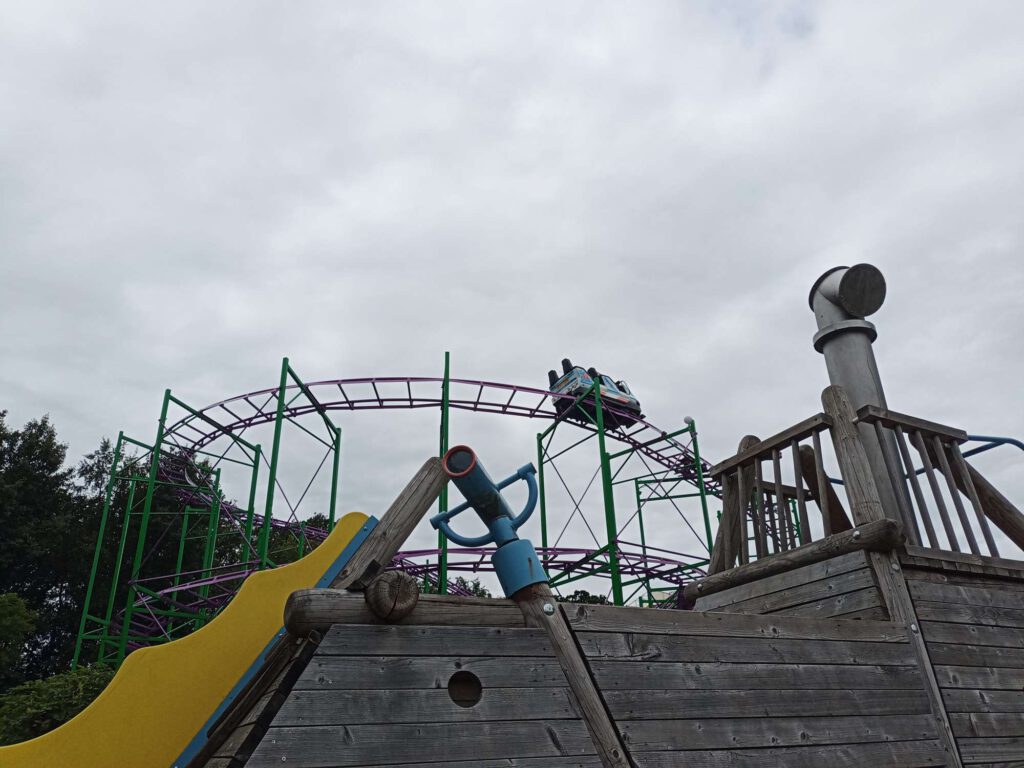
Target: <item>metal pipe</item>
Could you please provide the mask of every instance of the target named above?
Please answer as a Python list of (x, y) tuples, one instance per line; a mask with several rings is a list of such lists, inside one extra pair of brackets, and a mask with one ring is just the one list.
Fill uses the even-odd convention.
[[(855, 411), (867, 404), (888, 408), (872, 347), (877, 335), (876, 327), (865, 318), (881, 309), (887, 292), (883, 274), (871, 264), (857, 264), (851, 267), (837, 267), (826, 272), (815, 282), (810, 291), (809, 304), (815, 315), (818, 330), (813, 339), (814, 348), (824, 356), (830, 382), (843, 388)], [(882, 446), (871, 425), (861, 424), (858, 428), (886, 515), (898, 520), (899, 514), (896, 492), (888, 475)], [(896, 448), (894, 437), (887, 430), (881, 439), (893, 443), (886, 448), (895, 456)]]

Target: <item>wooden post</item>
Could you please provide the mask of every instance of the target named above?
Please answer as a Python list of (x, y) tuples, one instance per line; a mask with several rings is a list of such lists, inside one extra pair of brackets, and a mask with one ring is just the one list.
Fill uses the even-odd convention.
[[(741, 525), (740, 515), (746, 515), (753, 481), (753, 466), (738, 468), (734, 477), (730, 471), (723, 475), (723, 510), (709, 564), (709, 573), (715, 573), (732, 568), (738, 558), (740, 549), (747, 546), (744, 534), (745, 526)], [(739, 442), (737, 454), (741, 453), (760, 442), (756, 436), (746, 435)]]
[(824, 528), (827, 536), (854, 528), (839, 498), (823, 470), (819, 471), (818, 465), (821, 459), (810, 446), (800, 446), (800, 458), (803, 471), (803, 476), (822, 514), (825, 523)]
[(604, 768), (631, 768), (631, 763), (618, 731), (594, 682), (584, 656), (576, 641), (567, 619), (546, 583), (540, 583), (523, 588), (511, 596), (522, 612), (527, 624), (544, 630), (579, 705), (582, 716)]
[(335, 578), (330, 586), (337, 589), (363, 589), (380, 572), (390, 565), (394, 556), (438, 497), (448, 479), (444, 472), (440, 458), (429, 458), (392, 504), (377, 525)]
[[(940, 739), (946, 752), (948, 767), (962, 768), (962, 764), (937, 681), (896, 552), (891, 551), (886, 553), (870, 552), (869, 557), (876, 580), (892, 621), (906, 625), (932, 712), (937, 722)], [(826, 412), (832, 419), (832, 435), (855, 521), (860, 523), (885, 517), (865, 451), (854, 423), (855, 414), (845, 393), (839, 386), (830, 386), (822, 393), (822, 402)]]
[(856, 417), (850, 401), (841, 387), (834, 385), (824, 389), (821, 398), (824, 409), (832, 420), (831, 433), (855, 523), (860, 525), (887, 517), (882, 507), (874, 477), (864, 448), (854, 421)]

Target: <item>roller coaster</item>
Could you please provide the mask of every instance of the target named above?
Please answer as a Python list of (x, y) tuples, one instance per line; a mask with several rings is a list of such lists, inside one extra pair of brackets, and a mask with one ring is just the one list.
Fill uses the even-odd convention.
[[(711, 543), (710, 499), (721, 498), (721, 486), (707, 477), (708, 464), (700, 456), (695, 422), (688, 418), (680, 429), (664, 430), (642, 417), (638, 410), (602, 396), (599, 377), (584, 388), (543, 388), (450, 377), (450, 358), (446, 353), (443, 377), (363, 377), (304, 382), (285, 358), (278, 385), (193, 408), (166, 390), (155, 440), (150, 443), (118, 435), (74, 659), (118, 663), (135, 648), (176, 639), (204, 625), (224, 607), (249, 574), (294, 560), (320, 543), (334, 527), (340, 477), (342, 428), (333, 421), (361, 411), (437, 410), (440, 414), (438, 452), (446, 452), (453, 412), (520, 417), (542, 424), (534, 445), (540, 490), (540, 555), (556, 589), (566, 589), (584, 579), (603, 578), (604, 598), (615, 604), (674, 604), (680, 587), (705, 574)], [(427, 591), (466, 594), (467, 578), (490, 570), (485, 548), (452, 547), (440, 536), (437, 546), (399, 552), (390, 566), (414, 575)], [(288, 493), (281, 470), (283, 434), (291, 432), (318, 445), (324, 454), (298, 492)], [(643, 515), (654, 505), (675, 513), (671, 531), (659, 524), (658, 543), (686, 541), (697, 552), (684, 552), (649, 543)], [(302, 503), (330, 466), (328, 507), (309, 518)], [(235, 478), (249, 492), (244, 503), (226, 495), (221, 474)], [(249, 439), (261, 427), (273, 430), (268, 449)], [(585, 443), (597, 443), (597, 468), (581, 454)], [(628, 516), (616, 510), (625, 494), (630, 508)], [(446, 494), (441, 494), (441, 512), (447, 508)]]

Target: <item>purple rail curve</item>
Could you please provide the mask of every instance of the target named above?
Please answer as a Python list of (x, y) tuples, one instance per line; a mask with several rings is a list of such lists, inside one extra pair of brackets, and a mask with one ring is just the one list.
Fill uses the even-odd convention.
[[(232, 397), (188, 414), (168, 427), (164, 437), (180, 451), (177, 456), (160, 460), (160, 479), (171, 486), (182, 502), (210, 504), (214, 498), (189, 457), (224, 436), (242, 437), (250, 428), (276, 421), (278, 388), (274, 387)], [(216, 614), (233, 596), (244, 579), (258, 568), (257, 560), (188, 573), (137, 580), (139, 595), (131, 622), (131, 634), (157, 638), (168, 635), (165, 608), (180, 614)], [(284, 408), (284, 417), (290, 419), (313, 413), (443, 408), (441, 377), (368, 377), (320, 381), (287, 389), (306, 395), (304, 399), (291, 398)], [(448, 407), (453, 409), (552, 421), (562, 419), (554, 403), (574, 398), (536, 388), (486, 381), (448, 378)], [(697, 459), (688, 447), (649, 422), (607, 406), (606, 410), (623, 416), (631, 426), (606, 428), (605, 435), (641, 454), (675, 477), (698, 485)], [(622, 578), (682, 585), (705, 573), (698, 563), (706, 558), (618, 540), (615, 545)], [(604, 548), (550, 547), (537, 549), (555, 585), (607, 571), (608, 561)], [(439, 549), (400, 551), (391, 565), (424, 580), (428, 588), (437, 589)], [(489, 548), (448, 548), (447, 572), (469, 575), (492, 571)], [(247, 511), (221, 498), (221, 516), (241, 532)], [(721, 486), (709, 478), (710, 464), (701, 460), (705, 490), (710, 495), (721, 498)], [(305, 525), (301, 533), (310, 541), (323, 541), (328, 531)], [(294, 519), (271, 518), (273, 528), (296, 529), (299, 522)], [(567, 423), (586, 432), (596, 433), (596, 426), (576, 420)], [(447, 580), (448, 593), (467, 593), (457, 582)], [(263, 523), (262, 515), (253, 515), (253, 530), (259, 530)]]

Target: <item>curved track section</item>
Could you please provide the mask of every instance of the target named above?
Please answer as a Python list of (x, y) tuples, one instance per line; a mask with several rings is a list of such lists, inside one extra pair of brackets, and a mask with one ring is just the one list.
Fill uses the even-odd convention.
[[(294, 418), (316, 413), (393, 410), (442, 409), (442, 377), (368, 377), (324, 380), (302, 386), (294, 384), (287, 388), (294, 396), (287, 399), (283, 416)], [(248, 429), (273, 422), (277, 416), (277, 387), (235, 396), (189, 414), (167, 427), (165, 438), (187, 456), (230, 434), (241, 438)], [(555, 402), (574, 398), (541, 389), (489, 381), (449, 378), (449, 409), (550, 421), (561, 420), (577, 429), (594, 434), (596, 427), (560, 416)], [(699, 482), (694, 455), (690, 448), (647, 420), (637, 420), (628, 427), (605, 428), (605, 436), (635, 450), (666, 471), (696, 486)], [(154, 598), (140, 598), (140, 603), (189, 595), (204, 594), (178, 608), (215, 610), (228, 601), (243, 579), (255, 570), (256, 564), (251, 562), (217, 570), (195, 581), (174, 582), (160, 578), (148, 585)], [(622, 575), (657, 579), (668, 584), (684, 584), (700, 573), (687, 565), (700, 557), (620, 541), (618, 558)], [(540, 553), (551, 576), (599, 572), (607, 563), (607, 557), (597, 549), (550, 547)], [(408, 550), (397, 555), (392, 566), (409, 572), (436, 588), (438, 549)], [(491, 571), (489, 550), (448, 548), (448, 571), (454, 575)], [(189, 496), (186, 471), (163, 465), (160, 472), (183, 486), (177, 494)], [(721, 485), (709, 479), (710, 464), (701, 460), (705, 492), (721, 498)], [(240, 527), (242, 510), (223, 502), (222, 513), (234, 527)], [(145, 610), (136, 614), (135, 622), (155, 624), (148, 632), (155, 632), (158, 619)], [(323, 540), (328, 532), (307, 526), (302, 533), (311, 539)], [(270, 525), (283, 528), (294, 526), (292, 522), (274, 519)], [(606, 410), (632, 420), (631, 415), (606, 406)], [(449, 593), (465, 591), (449, 581)], [(263, 523), (258, 514), (253, 521), (257, 530)]]

